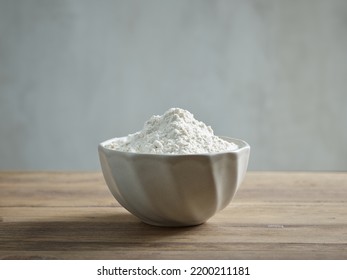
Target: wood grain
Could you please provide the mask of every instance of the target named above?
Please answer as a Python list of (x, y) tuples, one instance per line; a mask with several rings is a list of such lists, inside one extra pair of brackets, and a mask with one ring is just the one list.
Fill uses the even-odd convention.
[(116, 202), (106, 185), (100, 172), (0, 172), (0, 259), (347, 259), (347, 173), (256, 172), (249, 172), (239, 191), (231, 204), (204, 224), (199, 226), (180, 228), (163, 228), (146, 225), (130, 214)]

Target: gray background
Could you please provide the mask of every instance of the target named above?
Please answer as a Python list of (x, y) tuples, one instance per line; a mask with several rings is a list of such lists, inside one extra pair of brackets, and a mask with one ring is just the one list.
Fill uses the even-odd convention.
[(110, 1), (63, 0), (59, 1), (35, 0), (0, 0), (0, 169), (33, 170), (99, 170), (97, 143), (112, 137), (121, 136), (140, 130), (146, 120), (153, 114), (161, 115), (170, 107), (182, 107), (192, 112), (196, 118), (212, 126), (216, 134), (241, 138), (249, 142), (252, 148), (250, 170), (347, 170), (347, 0), (306, 0), (300, 1), (250, 0), (228, 1)]

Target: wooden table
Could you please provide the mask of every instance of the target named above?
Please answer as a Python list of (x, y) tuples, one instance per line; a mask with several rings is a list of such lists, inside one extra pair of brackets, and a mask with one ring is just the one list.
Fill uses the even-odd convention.
[(347, 173), (303, 173), (249, 172), (239, 191), (231, 204), (204, 224), (199, 226), (182, 228), (162, 228), (146, 225), (130, 214), (118, 204), (108, 190), (101, 173), (43, 172), (0, 172), (0, 259), (347, 259)]

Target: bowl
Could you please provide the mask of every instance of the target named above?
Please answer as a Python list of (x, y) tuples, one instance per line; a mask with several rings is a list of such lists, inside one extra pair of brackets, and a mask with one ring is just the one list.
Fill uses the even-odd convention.
[(225, 137), (220, 137), (238, 145), (238, 149), (232, 151), (204, 154), (175, 155), (169, 154), (150, 154), (123, 152), (107, 148), (108, 144), (118, 138), (110, 139), (99, 144), (98, 149), (102, 171), (107, 185), (113, 195), (119, 203), (131, 213), (147, 224), (170, 227), (198, 225), (204, 223), (216, 213), (226, 207), (231, 201), (243, 180), (247, 169), (250, 151), (250, 146), (243, 140)]

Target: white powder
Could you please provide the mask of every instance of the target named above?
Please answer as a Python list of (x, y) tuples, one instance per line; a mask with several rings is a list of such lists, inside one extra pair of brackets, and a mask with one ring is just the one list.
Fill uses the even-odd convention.
[(145, 124), (142, 130), (126, 137), (114, 139), (107, 147), (111, 149), (128, 152), (158, 154), (186, 154), (209, 153), (228, 151), (234, 150), (238, 148), (236, 144), (228, 142), (214, 135), (212, 128), (199, 121), (194, 118), (193, 114), (185, 110), (177, 108), (171, 108), (161, 116), (152, 116)]

